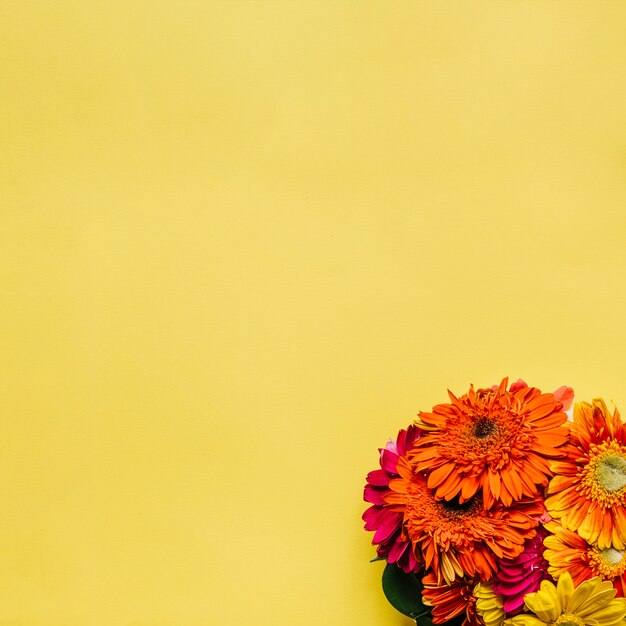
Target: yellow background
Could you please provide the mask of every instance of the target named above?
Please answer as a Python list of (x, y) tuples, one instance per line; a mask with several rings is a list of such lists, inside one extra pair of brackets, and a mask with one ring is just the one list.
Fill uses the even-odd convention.
[(380, 590), (381, 563), (368, 564), (373, 552), (361, 522), (363, 476), (378, 463), (376, 449), (423, 410), (445, 399), (446, 386), (463, 393), (471, 381), (484, 387), (509, 374), (549, 390), (567, 382), (585, 399), (600, 394), (626, 407), (626, 246), (626, 4), (622, 2), (475, 1), (453, 2), (4, 0), (0, 2), (0, 291), (0, 481), (0, 626), (408, 625), (385, 601)]

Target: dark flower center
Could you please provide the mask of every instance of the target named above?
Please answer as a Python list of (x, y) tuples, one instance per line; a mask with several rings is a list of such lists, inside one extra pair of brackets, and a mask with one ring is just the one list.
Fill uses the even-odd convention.
[(490, 419), (485, 417), (480, 417), (474, 422), (471, 433), (474, 438), (481, 439), (485, 439), (489, 437), (495, 433), (497, 429), (497, 425)]
[(442, 510), (448, 517), (459, 518), (463, 517), (472, 512), (476, 503), (476, 499), (472, 498), (464, 503), (459, 503), (459, 498), (458, 496), (448, 501), (443, 500), (439, 502), (439, 504)]

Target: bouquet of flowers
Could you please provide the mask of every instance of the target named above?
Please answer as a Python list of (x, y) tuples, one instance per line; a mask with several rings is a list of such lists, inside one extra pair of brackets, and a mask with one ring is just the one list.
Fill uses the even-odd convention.
[(377, 560), (386, 560), (382, 587), (390, 603), (421, 626), (444, 624), (474, 626), (626, 626), (626, 427), (616, 409), (611, 413), (602, 399), (573, 404), (574, 392), (567, 386), (546, 394), (520, 380), (509, 386), (507, 378), (498, 386), (470, 390), (458, 397), (448, 391), (449, 402), (437, 405), (429, 412), (420, 412), (417, 419), (380, 450), (380, 468), (368, 474), (363, 498), (371, 505), (363, 515), (366, 530), (374, 532)]

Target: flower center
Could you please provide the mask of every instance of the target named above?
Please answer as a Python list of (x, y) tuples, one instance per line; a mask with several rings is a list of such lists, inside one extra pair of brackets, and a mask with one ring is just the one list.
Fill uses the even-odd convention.
[(595, 574), (599, 575), (604, 579), (612, 579), (622, 575), (626, 570), (626, 560), (624, 560), (624, 551), (611, 547), (601, 550), (597, 548), (591, 548), (588, 552), (589, 561), (591, 568)]
[(604, 509), (617, 506), (624, 506), (626, 502), (626, 448), (612, 437), (599, 444), (590, 444), (587, 463), (582, 466), (578, 473), (581, 487), (584, 492), (585, 497), (595, 500)]
[(574, 614), (568, 613), (564, 613), (554, 622), (554, 626), (584, 626), (584, 622), (581, 618)]
[(458, 497), (458, 496), (449, 501), (442, 500), (437, 503), (439, 506), (440, 510), (446, 517), (450, 518), (459, 519), (471, 515), (474, 511), (476, 504), (476, 499), (473, 498), (461, 504)]
[(611, 454), (605, 457), (598, 464), (596, 470), (596, 480), (606, 489), (611, 492), (617, 491), (626, 486), (626, 460), (620, 455)]
[(475, 438), (480, 439), (485, 439), (489, 437), (496, 432), (497, 426), (495, 422), (490, 419), (486, 417), (480, 417), (473, 425), (471, 433)]
[(621, 563), (625, 551), (616, 550), (615, 548), (608, 548), (600, 551), (602, 559), (611, 565), (615, 565)]

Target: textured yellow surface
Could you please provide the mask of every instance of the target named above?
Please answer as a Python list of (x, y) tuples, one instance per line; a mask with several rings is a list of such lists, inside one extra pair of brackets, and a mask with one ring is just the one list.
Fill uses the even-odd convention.
[(376, 466), (376, 448), (431, 405), (445, 399), (446, 386), (462, 393), (471, 382), (488, 386), (508, 374), (549, 390), (567, 382), (585, 399), (600, 394), (626, 407), (626, 292), (626, 4), (619, 2), (476, 1), (456, 2), (29, 1), (0, 1), (0, 290), (0, 481), (0, 626), (405, 625), (380, 592), (381, 563), (369, 564), (371, 536), (360, 530), (364, 473)]

